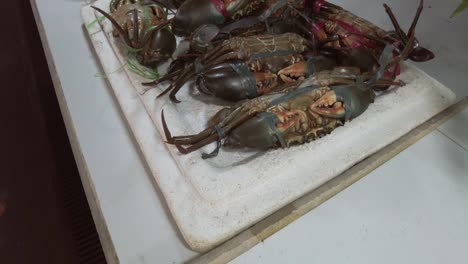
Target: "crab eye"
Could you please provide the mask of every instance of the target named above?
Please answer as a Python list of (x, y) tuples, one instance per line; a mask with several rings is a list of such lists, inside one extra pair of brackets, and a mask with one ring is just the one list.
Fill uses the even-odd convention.
[(433, 53), (429, 50), (422, 47), (417, 47), (412, 51), (410, 55), (410, 59), (416, 62), (423, 62), (431, 60), (435, 57), (434, 53)]

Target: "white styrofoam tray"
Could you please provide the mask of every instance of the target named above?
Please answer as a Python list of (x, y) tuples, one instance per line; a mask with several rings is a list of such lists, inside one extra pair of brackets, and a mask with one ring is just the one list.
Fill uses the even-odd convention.
[[(218, 157), (208, 160), (201, 159), (201, 151), (185, 155), (180, 155), (176, 148), (165, 144), (160, 117), (161, 110), (164, 109), (167, 121), (173, 135), (193, 134), (200, 131), (206, 126), (206, 122), (221, 106), (218, 101), (201, 96), (191, 87), (184, 87), (178, 95), (181, 104), (174, 104), (165, 97), (156, 100), (156, 95), (161, 92), (161, 87), (144, 93), (141, 84), (145, 80), (127, 69), (120, 44), (111, 34), (112, 25), (106, 20), (87, 28), (91, 41), (118, 101), (156, 181), (164, 195), (173, 216), (184, 237), (191, 248), (198, 251), (206, 251), (308, 192), (316, 188), (410, 131), (447, 107), (455, 101), (455, 95), (447, 88), (412, 65), (404, 65), (401, 78), (407, 85), (379, 96), (364, 114), (325, 137), (311, 143), (286, 149), (271, 150), (263, 153), (244, 151), (221, 151)], [(82, 8), (82, 16), (86, 26), (100, 16), (91, 8), (87, 6)], [(93, 5), (107, 11), (109, 0), (100, 0)], [(210, 145), (205, 151), (211, 150)]]

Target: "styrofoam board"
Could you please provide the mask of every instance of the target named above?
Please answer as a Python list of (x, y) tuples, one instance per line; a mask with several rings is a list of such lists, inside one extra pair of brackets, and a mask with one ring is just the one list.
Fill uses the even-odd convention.
[[(140, 83), (144, 80), (124, 67), (125, 59), (117, 41), (110, 33), (112, 29), (109, 22), (105, 21), (88, 28), (91, 40), (127, 120), (177, 223), (185, 239), (193, 250), (205, 251), (217, 245), (293, 200), (318, 187), (378, 150), (389, 144), (439, 112), (454, 102), (455, 96), (450, 90), (413, 66), (405, 66), (401, 77), (408, 85), (380, 96), (367, 112), (355, 120), (336, 130), (330, 135), (312, 143), (287, 149), (272, 150), (265, 153), (222, 151), (216, 159), (202, 160), (199, 152), (181, 156), (175, 148), (165, 145), (159, 116), (163, 108), (170, 127), (175, 135), (198, 132), (205, 126), (206, 120), (220, 108), (217, 101), (208, 100), (185, 87), (178, 97), (183, 102), (175, 106), (166, 98), (154, 99), (161, 89), (155, 89), (143, 94), (143, 88)], [(88, 24), (97, 18), (95, 11), (88, 6), (82, 9), (83, 21)], [(93, 4), (107, 11), (108, 0), (103, 0)]]

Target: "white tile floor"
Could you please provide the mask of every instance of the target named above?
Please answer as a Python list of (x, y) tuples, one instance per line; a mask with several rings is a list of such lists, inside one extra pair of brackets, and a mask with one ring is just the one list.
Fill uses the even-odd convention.
[[(465, 223), (468, 219), (468, 151), (459, 145), (468, 143), (468, 133), (467, 110), (443, 126), (443, 131), (455, 137), (449, 138), (437, 131), (432, 133), (349, 188), (236, 259), (232, 263), (274, 263), (458, 263), (462, 259), (468, 259), (465, 239), (468, 235), (468, 227)], [(284, 241), (289, 241), (291, 246), (286, 245)]]
[(468, 151), (468, 108), (466, 110), (460, 113), (439, 128), (442, 133), (453, 140), (463, 148)]

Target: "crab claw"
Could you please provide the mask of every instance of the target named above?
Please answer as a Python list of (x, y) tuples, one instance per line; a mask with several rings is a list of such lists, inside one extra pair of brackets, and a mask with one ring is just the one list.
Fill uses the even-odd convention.
[(213, 95), (219, 98), (231, 101), (237, 101), (249, 98), (254, 98), (272, 91), (277, 87), (277, 81), (278, 79), (276, 74), (265, 72), (259, 72), (255, 73), (251, 72), (246, 63), (240, 60), (233, 60), (224, 63), (218, 64), (206, 70), (198, 76), (196, 81), (197, 87), (201, 92), (209, 95)]
[(307, 66), (308, 66), (306, 61), (302, 61), (297, 63), (296, 63), (285, 68), (279, 71), (278, 74), (282, 80), (286, 83), (289, 83), (304, 80), (306, 76)]
[(298, 81), (302, 81), (317, 72), (328, 70), (332, 70), (336, 66), (336, 62), (328, 57), (322, 56), (314, 56), (309, 58), (305, 61), (298, 62), (283, 69), (278, 72), (278, 74), (285, 83), (289, 83)]
[(311, 110), (321, 115), (334, 118), (342, 118), (344, 117), (346, 112), (345, 109), (343, 102), (339, 101), (335, 92), (334, 90), (328, 92), (313, 104), (310, 106)]
[(254, 74), (256, 82), (257, 91), (257, 95), (260, 95), (268, 93), (275, 89), (277, 85), (277, 75), (272, 73), (259, 72)]

